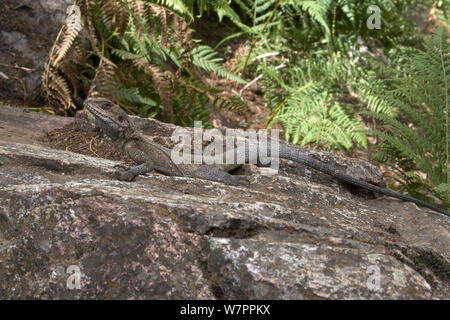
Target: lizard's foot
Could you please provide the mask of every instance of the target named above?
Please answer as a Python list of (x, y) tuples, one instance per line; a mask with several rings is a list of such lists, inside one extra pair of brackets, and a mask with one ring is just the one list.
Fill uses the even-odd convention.
[(231, 179), (230, 182), (231, 185), (237, 185), (248, 186), (250, 185), (250, 181), (249, 181), (248, 177), (244, 176), (237, 176), (231, 175), (230, 178)]
[(127, 171), (131, 169), (132, 168), (128, 166), (123, 164), (118, 164), (114, 165), (114, 168), (119, 169), (121, 169)]
[[(144, 163), (125, 171), (120, 171), (120, 170), (113, 173), (113, 178), (117, 180), (124, 181), (133, 181), (136, 176), (142, 174), (144, 174), (152, 170), (148, 163)], [(119, 165), (117, 166), (121, 166), (123, 165)]]
[(130, 182), (134, 180), (135, 176), (135, 175), (129, 173), (131, 172), (127, 171), (121, 171), (119, 170), (114, 172), (110, 175), (111, 179), (122, 181), (126, 181)]
[(124, 174), (130, 170), (130, 167), (123, 164), (117, 164), (113, 166), (116, 169), (121, 169), (114, 172), (110, 175), (110, 178), (114, 180), (127, 181), (132, 181), (132, 178), (131, 180), (125, 179), (129, 177), (125, 177)]

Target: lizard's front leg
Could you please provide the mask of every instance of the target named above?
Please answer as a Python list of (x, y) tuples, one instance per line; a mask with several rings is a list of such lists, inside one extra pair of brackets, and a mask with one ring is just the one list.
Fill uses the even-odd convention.
[(113, 177), (121, 181), (132, 181), (138, 175), (144, 174), (153, 170), (154, 165), (150, 162), (145, 162), (126, 171), (125, 172), (119, 171), (116, 172)]

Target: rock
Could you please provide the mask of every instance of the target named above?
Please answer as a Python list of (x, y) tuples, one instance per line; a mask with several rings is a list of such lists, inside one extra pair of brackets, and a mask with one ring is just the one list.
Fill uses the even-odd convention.
[[(255, 166), (246, 171), (251, 181), (250, 187), (230, 186), (199, 179), (165, 176), (155, 173), (139, 177), (132, 184), (108, 179), (119, 162), (53, 149), (41, 144), (36, 138), (48, 128), (50, 118), (53, 126), (66, 124), (62, 118), (32, 114), (42, 121), (15, 122), (11, 120), (0, 122), (0, 127), (8, 127), (11, 135), (18, 135), (34, 126), (35, 136), (26, 141), (12, 141), (0, 130), (0, 203), (0, 299), (7, 299), (268, 299), (449, 299), (450, 218), (405, 202), (389, 198), (367, 199), (352, 193), (347, 187), (322, 174), (304, 174), (311, 169), (295, 167), (283, 161), (278, 175), (261, 174)], [(170, 134), (174, 127), (150, 120), (138, 119), (143, 128), (158, 128)], [(322, 151), (319, 156), (326, 161), (334, 161), (335, 157)], [(338, 157), (341, 164), (351, 164), (359, 161)], [(361, 168), (374, 166), (366, 162)]]
[(44, 104), (40, 94), (41, 90), (41, 79), (50, 50), (57, 35), (65, 19), (67, 7), (73, 4), (73, 0), (61, 0), (57, 1), (51, 0), (5, 0), (0, 2), (0, 62), (1, 60), (0, 71), (8, 78), (0, 77), (0, 101), (6, 102), (13, 105), (24, 105), (40, 107)]

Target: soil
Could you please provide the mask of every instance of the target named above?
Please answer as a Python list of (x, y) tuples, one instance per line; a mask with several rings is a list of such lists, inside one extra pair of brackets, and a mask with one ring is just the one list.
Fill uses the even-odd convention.
[(38, 140), (46, 145), (50, 146), (55, 149), (63, 150), (116, 161), (121, 161), (133, 167), (135, 164), (124, 152), (108, 139), (98, 130), (88, 125), (87, 121), (83, 119), (84, 115), (81, 117), (76, 117), (76, 119), (70, 123), (46, 133)]
[[(263, 129), (269, 114), (265, 106), (265, 101), (263, 98), (263, 93), (259, 84), (255, 83), (243, 92), (242, 96), (245, 101), (246, 106), (241, 110), (215, 110), (211, 115), (211, 122), (214, 127), (225, 127), (251, 129)], [(230, 23), (229, 24), (219, 23), (218, 18), (212, 15), (196, 20), (191, 27), (195, 30), (193, 37), (214, 48), (218, 45), (221, 40), (228, 36), (240, 31), (237, 27)], [(246, 56), (250, 43), (247, 39), (237, 37), (226, 42), (216, 49), (225, 60), (222, 64), (227, 70), (238, 74), (238, 60)], [(213, 75), (212, 77), (206, 80), (209, 84), (230, 95), (237, 95), (244, 86), (227, 79), (221, 79)], [(217, 30), (217, 32), (211, 32), (211, 30)], [(282, 128), (277, 126), (278, 130)]]

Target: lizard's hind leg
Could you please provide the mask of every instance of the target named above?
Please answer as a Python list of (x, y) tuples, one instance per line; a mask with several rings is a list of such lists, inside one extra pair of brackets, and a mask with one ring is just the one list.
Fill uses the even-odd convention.
[(113, 178), (114, 178), (121, 181), (133, 181), (136, 176), (139, 175), (144, 174), (153, 170), (153, 167), (147, 163), (143, 163), (128, 170), (124, 172), (122, 171), (118, 171), (113, 174)]
[(219, 182), (231, 185), (249, 185), (248, 178), (243, 176), (238, 176), (232, 175), (212, 165), (204, 165), (199, 168), (193, 172), (193, 177)]

